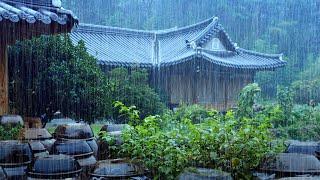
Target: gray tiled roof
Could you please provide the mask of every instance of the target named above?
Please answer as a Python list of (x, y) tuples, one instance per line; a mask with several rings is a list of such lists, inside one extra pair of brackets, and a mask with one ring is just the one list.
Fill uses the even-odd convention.
[[(78, 28), (71, 34), (71, 38), (75, 44), (83, 39), (90, 54), (97, 58), (99, 63), (105, 65), (115, 65), (130, 66), (134, 65), (143, 66), (166, 66), (175, 64), (190, 60), (196, 57), (200, 57), (213, 63), (226, 67), (265, 70), (277, 68), (285, 65), (285, 61), (282, 60), (282, 55), (263, 54), (239, 48), (233, 43), (228, 35), (223, 28), (218, 22), (218, 18), (211, 18), (196, 24), (181, 28), (176, 28), (158, 31), (146, 31), (121, 28), (86, 24), (80, 24)], [(215, 51), (204, 48), (204, 45), (215, 37), (219, 37), (224, 43), (226, 47), (227, 51)]]
[[(40, 22), (46, 24), (50, 24), (51, 22), (55, 22), (62, 25), (67, 24), (71, 20), (78, 24), (78, 21), (71, 11), (64, 9), (60, 7), (61, 3), (60, 0), (50, 1), (52, 0), (0, 0), (0, 22), (6, 20), (10, 21), (14, 23), (21, 21), (25, 21), (28, 23), (32, 23)], [(51, 3), (55, 1), (55, 4)]]

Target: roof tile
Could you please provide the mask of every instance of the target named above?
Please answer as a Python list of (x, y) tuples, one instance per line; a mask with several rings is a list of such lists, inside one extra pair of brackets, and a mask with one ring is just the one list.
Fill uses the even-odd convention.
[[(90, 54), (97, 58), (100, 63), (113, 65), (115, 64), (129, 66), (140, 64), (140, 66), (166, 66), (176, 64), (190, 60), (197, 56), (203, 57), (204, 60), (207, 60), (218, 65), (228, 67), (261, 70), (278, 68), (286, 64), (281, 58), (282, 55), (277, 54), (275, 55), (259, 53), (239, 48), (237, 48), (223, 28), (217, 21), (217, 18), (211, 18), (196, 24), (181, 28), (173, 28), (168, 30), (154, 31), (146, 31), (104, 26), (85, 24), (80, 24), (78, 28), (71, 34), (71, 38), (75, 44), (81, 40), (84, 41)], [(212, 38), (216, 36), (218, 32), (223, 33), (222, 39), (224, 37), (231, 47), (228, 51), (219, 52), (202, 48), (204, 43), (208, 42)], [(190, 43), (196, 41), (196, 47), (191, 48)]]
[(72, 12), (59, 7), (53, 7), (50, 0), (46, 0), (0, 0), (0, 21), (8, 20), (14, 23), (21, 21), (25, 21), (31, 24), (35, 23), (35, 22), (39, 21), (45, 24), (49, 24), (53, 21), (59, 23), (57, 24), (65, 25), (70, 17), (74, 20), (77, 25), (78, 21), (76, 17)]

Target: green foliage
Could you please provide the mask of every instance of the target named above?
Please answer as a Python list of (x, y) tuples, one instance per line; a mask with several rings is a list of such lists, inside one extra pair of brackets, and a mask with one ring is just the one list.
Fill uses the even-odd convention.
[(320, 76), (319, 78), (311, 80), (299, 80), (292, 83), (292, 88), (294, 92), (294, 96), (295, 102), (303, 104), (305, 104), (314, 103), (312, 104), (320, 103)]
[(184, 119), (189, 119), (194, 123), (200, 123), (204, 121), (208, 118), (213, 118), (218, 115), (218, 111), (213, 110), (211, 109), (207, 109), (202, 106), (196, 104), (194, 105), (188, 105), (190, 106), (184, 105), (182, 106), (177, 109), (172, 118), (179, 122), (183, 120)]
[(22, 128), (22, 126), (16, 126), (16, 125), (13, 127), (9, 125), (10, 126), (1, 126), (0, 124), (0, 140), (17, 140), (19, 138), (20, 132)]
[(269, 118), (272, 123), (274, 128), (273, 131), (275, 135), (279, 138), (286, 138), (298, 140), (311, 140), (318, 141), (320, 138), (320, 107), (319, 105), (315, 107), (310, 106), (306, 105), (294, 105), (292, 109), (290, 117), (290, 121), (287, 121), (285, 114), (282, 109), (279, 105), (269, 105), (264, 109), (264, 114)]
[[(106, 4), (105, 0), (70, 0), (63, 0), (65, 7), (73, 10), (84, 23), (100, 24), (119, 27), (139, 29), (163, 29), (186, 26), (210, 18), (214, 15), (219, 16), (220, 21), (234, 42), (237, 42), (241, 47), (265, 53), (284, 53), (284, 58), (288, 63), (285, 67), (273, 72), (258, 72), (255, 80), (261, 87), (263, 97), (275, 99), (276, 95), (277, 85), (289, 86), (293, 82), (299, 79), (300, 75), (305, 80), (314, 80), (315, 75), (320, 73), (319, 69), (319, 54), (320, 44), (318, 38), (320, 31), (320, 21), (318, 21), (320, 4), (318, 0), (293, 1), (265, 0), (244, 0), (240, 1), (222, 0), (181, 0), (177, 1), (167, 0), (109, 0)], [(306, 76), (298, 73), (303, 70), (307, 70)], [(91, 7), (97, 11), (91, 11), (82, 7)], [(105, 12), (103, 15), (99, 12)]]
[(270, 120), (270, 121), (273, 125), (276, 128), (289, 125), (288, 124), (288, 122), (280, 105), (276, 104), (271, 104), (266, 106), (263, 112)]
[[(129, 73), (127, 69), (123, 68), (115, 68), (108, 73), (108, 83), (110, 84), (111, 96), (114, 101), (119, 101), (123, 103), (128, 106), (135, 106), (137, 110), (139, 110), (141, 118), (151, 115), (156, 114), (161, 114), (165, 108), (165, 105), (161, 101), (160, 97), (155, 91), (155, 90), (150, 87), (148, 83), (148, 73), (146, 70), (142, 69), (133, 70)], [(117, 123), (125, 122), (127, 119), (118, 119)], [(115, 114), (115, 118), (120, 118), (117, 114), (118, 110), (116, 108)]]
[(118, 119), (121, 119), (119, 118), (124, 117), (125, 120), (126, 118), (126, 123), (127, 121), (129, 125), (135, 126), (141, 123), (140, 121), (140, 117), (139, 113), (140, 113), (136, 108), (135, 106), (131, 106), (129, 107), (125, 106), (122, 102), (118, 101), (114, 102), (114, 107), (118, 109), (120, 115), (119, 115)]
[(255, 104), (255, 99), (257, 95), (261, 90), (257, 83), (253, 83), (244, 87), (240, 93), (237, 105), (238, 105), (237, 113), (237, 117), (241, 118), (239, 119), (246, 117), (253, 117), (253, 112), (254, 114), (253, 108), (254, 102)]
[(287, 130), (288, 136), (288, 137), (292, 139), (305, 140), (313, 140), (318, 141), (320, 138), (320, 106), (313, 107), (305, 105), (297, 105), (293, 108), (292, 115), (292, 123), (288, 124), (288, 126), (284, 128)]
[(112, 106), (109, 95), (109, 88), (105, 77), (94, 58), (87, 53), (84, 43), (80, 42), (76, 45), (73, 44), (68, 36), (46, 36), (19, 43), (11, 48), (9, 52), (10, 72), (10, 81), (15, 83), (10, 83), (11, 99), (11, 105), (13, 109), (16, 109), (17, 113), (30, 116), (38, 116), (46, 112), (49, 115), (58, 110), (62, 111), (64, 115), (91, 122), (97, 118), (105, 117), (109, 112)]
[(108, 152), (108, 158), (112, 159), (113, 158), (115, 159), (120, 157), (121, 156), (120, 151), (119, 145), (117, 145), (117, 142), (115, 136), (113, 136), (109, 133), (105, 131), (100, 131), (98, 135), (100, 141), (104, 142), (107, 146), (105, 147), (108, 149), (103, 149), (103, 150)]
[(280, 85), (277, 89), (277, 101), (280, 107), (283, 112), (284, 116), (285, 120), (284, 118), (285, 123), (290, 120), (293, 107), (293, 93), (291, 89), (287, 87), (280, 87)]
[[(269, 145), (272, 140), (272, 136), (269, 130), (271, 124), (265, 116), (259, 115), (252, 118), (245, 116), (239, 120), (231, 110), (225, 115), (218, 115), (216, 111), (208, 110), (204, 113), (204, 108), (196, 107), (189, 108), (183, 107), (175, 112), (169, 111), (160, 116), (150, 116), (143, 119), (141, 124), (136, 126), (131, 126), (124, 131), (123, 138), (124, 143), (121, 148), (121, 155), (140, 160), (149, 168), (156, 179), (160, 179), (165, 176), (168, 179), (175, 179), (186, 167), (193, 166), (216, 168), (232, 172), (233, 176), (237, 178), (245, 178), (252, 168), (256, 168), (261, 159), (268, 153), (272, 153), (278, 149)], [(197, 124), (193, 123), (193, 115), (188, 113), (190, 109), (208, 115)], [(195, 115), (196, 119), (202, 116)]]
[[(87, 53), (84, 41), (80, 41), (76, 46), (72, 42), (68, 35), (65, 36), (49, 36), (37, 38), (28, 41), (20, 42), (15, 46), (11, 47), (9, 52), (10, 82), (10, 104), (15, 113), (28, 116), (39, 116), (45, 113), (50, 116), (55, 112), (59, 110), (65, 115), (77, 119), (82, 119), (88, 122), (92, 122), (96, 119), (100, 119), (114, 117), (118, 117), (118, 111), (113, 111), (113, 101), (120, 101), (131, 106), (136, 105), (142, 117), (153, 114), (161, 113), (165, 107), (157, 93), (148, 84), (148, 71), (141, 69), (133, 70), (129, 73), (127, 69), (121, 68), (116, 68), (105, 74), (97, 64), (96, 59)], [(118, 123), (126, 120), (120, 119)]]

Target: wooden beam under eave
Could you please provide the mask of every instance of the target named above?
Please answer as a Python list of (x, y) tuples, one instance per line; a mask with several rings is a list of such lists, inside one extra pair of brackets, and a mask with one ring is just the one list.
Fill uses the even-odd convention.
[(7, 46), (4, 44), (0, 44), (0, 115), (8, 114), (9, 112), (9, 101), (8, 84), (8, 61), (7, 50)]

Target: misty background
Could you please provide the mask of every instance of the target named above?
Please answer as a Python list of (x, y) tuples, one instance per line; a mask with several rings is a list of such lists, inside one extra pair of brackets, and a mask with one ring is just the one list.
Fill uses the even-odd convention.
[(225, 28), (234, 42), (238, 43), (240, 47), (266, 53), (284, 53), (284, 58), (288, 63), (286, 67), (275, 72), (259, 73), (256, 80), (262, 87), (265, 96), (270, 97), (275, 96), (277, 85), (289, 86), (296, 81), (315, 80), (320, 81), (320, 0), (303, 0), (305, 1), (293, 0), (282, 1), (274, 0), (244, 0), (240, 1), (236, 0), (68, 0), (64, 0), (63, 4), (65, 8), (70, 9), (77, 15), (81, 23), (87, 23), (128, 28), (150, 30), (155, 30), (186, 26), (216, 16), (220, 18), (220, 22)]

